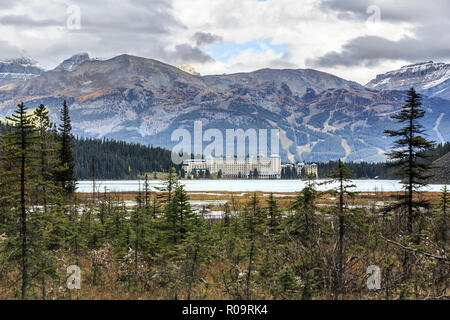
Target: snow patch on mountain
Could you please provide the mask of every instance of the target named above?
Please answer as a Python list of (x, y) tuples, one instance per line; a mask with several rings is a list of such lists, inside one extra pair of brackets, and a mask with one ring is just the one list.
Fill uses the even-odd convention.
[(439, 127), (442, 120), (445, 115), (445, 113), (441, 113), (439, 117), (436, 122), (435, 127), (433, 129), (436, 133), (439, 139), (441, 144), (444, 144), (445, 142), (445, 140), (441, 133), (440, 134)]

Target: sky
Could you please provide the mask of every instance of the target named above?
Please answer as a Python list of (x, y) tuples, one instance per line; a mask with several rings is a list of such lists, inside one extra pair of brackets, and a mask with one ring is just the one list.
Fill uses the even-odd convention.
[(444, 0), (263, 0), (83, 0), (0, 0), (0, 59), (22, 56), (32, 57), (47, 69), (54, 68), (62, 61), (77, 53), (88, 52), (90, 56), (106, 59), (125, 53), (155, 59), (174, 65), (188, 64), (204, 75), (254, 71), (261, 68), (295, 69), (311, 68), (334, 74), (343, 78), (365, 84), (378, 74), (397, 69), (405, 65), (427, 61), (450, 62), (450, 1)]

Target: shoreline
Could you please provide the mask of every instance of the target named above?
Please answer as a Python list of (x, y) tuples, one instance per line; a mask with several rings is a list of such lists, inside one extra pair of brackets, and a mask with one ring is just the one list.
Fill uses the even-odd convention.
[[(178, 181), (218, 181), (216, 182), (225, 181), (259, 181), (264, 182), (271, 181), (296, 181), (303, 182), (308, 180), (298, 179), (236, 179), (223, 179), (225, 178), (217, 179), (183, 179), (179, 178)], [(97, 179), (96, 182), (137, 182), (139, 181), (143, 183), (146, 180), (142, 179)], [(388, 179), (380, 179), (360, 178), (350, 179), (353, 181), (379, 181), (392, 182), (390, 181), (400, 182), (400, 180)], [(167, 181), (164, 179), (148, 179), (147, 182), (162, 182)], [(92, 180), (81, 179), (76, 181), (78, 183), (80, 182), (85, 183), (92, 183)], [(448, 183), (430, 183), (427, 185), (446, 185), (450, 186), (450, 182)], [(319, 178), (314, 181), (321, 182), (329, 180), (325, 178)]]
[[(306, 186), (307, 182), (303, 180), (216, 180), (180, 180), (180, 184), (184, 185), (187, 192), (243, 193), (254, 192), (277, 193), (281, 194), (298, 192)], [(144, 180), (97, 180), (95, 183), (95, 192), (99, 193), (110, 192), (108, 193), (127, 192), (137, 192), (144, 189)], [(352, 180), (348, 183), (355, 184), (354, 192), (402, 192), (404, 189), (402, 184), (397, 180), (364, 180)], [(77, 182), (77, 193), (92, 193), (93, 187), (93, 181), (86, 180)], [(326, 179), (317, 180), (317, 191), (326, 191), (336, 187), (336, 182), (322, 184)], [(164, 186), (164, 180), (148, 180), (149, 191), (155, 192), (160, 188)], [(433, 184), (422, 188), (421, 192), (429, 192), (440, 193), (445, 185)]]

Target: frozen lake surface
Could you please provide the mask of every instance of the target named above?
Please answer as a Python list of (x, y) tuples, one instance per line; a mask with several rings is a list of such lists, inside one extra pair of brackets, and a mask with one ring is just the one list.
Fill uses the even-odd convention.
[[(304, 187), (306, 183), (300, 180), (183, 180), (182, 183), (187, 191), (212, 191), (218, 192), (222, 191), (237, 192), (250, 192), (254, 191), (269, 192), (278, 192), (282, 193), (291, 192), (298, 192)], [(383, 192), (402, 191), (402, 186), (398, 181), (392, 180), (355, 180), (351, 183), (357, 186), (355, 191), (364, 192), (385, 191)], [(133, 180), (116, 180), (114, 181), (96, 181), (96, 191), (101, 192), (117, 192), (138, 191), (143, 189), (143, 181)], [(79, 181), (77, 187), (77, 192), (92, 192), (92, 181)], [(444, 185), (429, 185), (421, 191), (436, 192), (441, 191)], [(149, 183), (150, 189), (154, 191), (156, 187), (162, 187), (164, 182), (152, 180)], [(318, 189), (325, 190), (338, 186), (334, 183), (327, 185), (319, 186)]]

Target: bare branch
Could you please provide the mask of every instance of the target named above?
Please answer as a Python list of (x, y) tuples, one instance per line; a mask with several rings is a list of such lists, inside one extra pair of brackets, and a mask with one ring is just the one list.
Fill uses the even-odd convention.
[(446, 256), (439, 256), (431, 254), (415, 248), (407, 247), (395, 241), (387, 239), (381, 235), (381, 238), (389, 243), (390, 243), (402, 248), (402, 249), (416, 253), (429, 257), (443, 261), (447, 263), (449, 263), (449, 258)]

